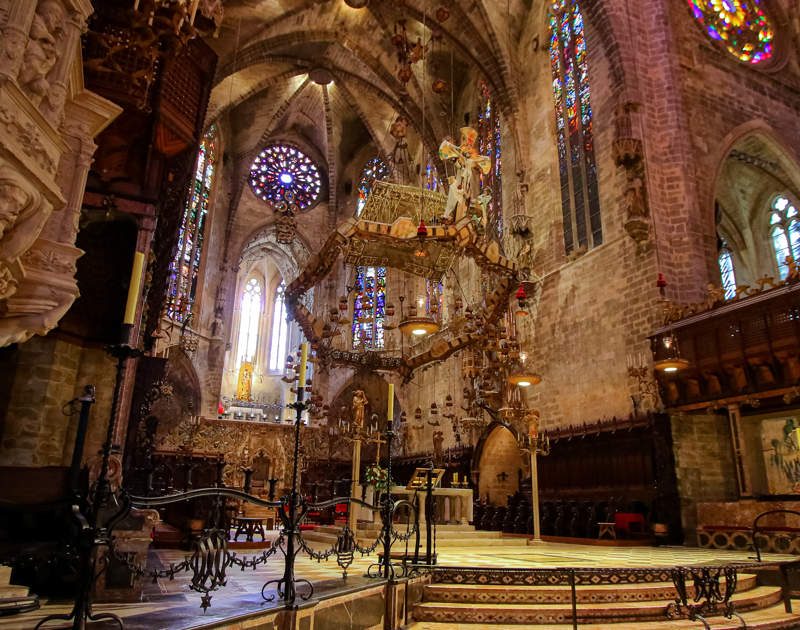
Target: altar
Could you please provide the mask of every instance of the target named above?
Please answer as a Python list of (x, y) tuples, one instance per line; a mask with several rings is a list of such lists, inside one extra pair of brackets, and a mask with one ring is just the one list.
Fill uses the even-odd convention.
[[(455, 524), (468, 525), (473, 519), (473, 490), (469, 488), (444, 488), (434, 487), (433, 492), (433, 498), (436, 503), (437, 513), (439, 517), (439, 524)], [(414, 495), (418, 495), (420, 510), (420, 525), (425, 522), (425, 496), (426, 492), (424, 488), (414, 489), (409, 489), (403, 486), (393, 486), (391, 490), (393, 496), (406, 498), (412, 503), (414, 499)]]

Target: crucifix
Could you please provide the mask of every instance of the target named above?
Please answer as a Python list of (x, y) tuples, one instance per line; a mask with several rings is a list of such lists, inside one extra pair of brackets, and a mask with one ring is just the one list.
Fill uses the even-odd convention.
[(380, 466), (381, 445), (387, 442), (381, 438), (381, 434), (379, 430), (377, 430), (373, 433), (373, 437), (368, 438), (367, 442), (376, 444), (376, 466)]

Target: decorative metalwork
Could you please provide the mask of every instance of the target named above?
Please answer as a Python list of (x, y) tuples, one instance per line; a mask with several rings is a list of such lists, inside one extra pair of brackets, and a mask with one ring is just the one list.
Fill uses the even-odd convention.
[[(685, 617), (692, 621), (701, 621), (706, 630), (710, 628), (705, 616), (721, 613), (729, 620), (735, 615), (746, 628), (745, 620), (736, 612), (732, 598), (737, 586), (738, 575), (736, 566), (725, 566), (723, 567), (678, 567), (672, 570), (671, 578), (677, 593), (676, 600), (667, 607), (666, 616), (670, 619)], [(691, 603), (687, 582), (690, 578), (693, 582), (693, 595)], [(724, 577), (724, 588), (720, 582)]]

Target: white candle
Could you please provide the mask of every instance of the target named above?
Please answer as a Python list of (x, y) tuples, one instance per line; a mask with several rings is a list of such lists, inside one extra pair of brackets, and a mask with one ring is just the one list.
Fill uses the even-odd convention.
[(304, 390), (306, 383), (306, 374), (308, 351), (308, 342), (301, 343), (301, 359), (299, 375), (299, 387), (298, 392)]
[(133, 325), (137, 308), (141, 284), (141, 280), (144, 263), (144, 253), (137, 251), (134, 254), (133, 262), (125, 311), (123, 323)]
[(393, 422), (393, 414), (394, 408), (393, 404), (394, 394), (394, 384), (389, 382), (388, 389), (388, 400), (387, 419), (387, 423), (390, 424)]

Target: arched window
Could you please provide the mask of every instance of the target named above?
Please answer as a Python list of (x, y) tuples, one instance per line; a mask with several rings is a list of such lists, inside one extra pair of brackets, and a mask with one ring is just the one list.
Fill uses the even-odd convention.
[(556, 0), (550, 19), (550, 55), (556, 118), (556, 126), (565, 249), (568, 254), (577, 248), (587, 249), (602, 244), (602, 230), (593, 144), (592, 116), (585, 35), (582, 15), (576, 0)]
[(436, 191), (442, 189), (441, 181), (438, 178), (438, 174), (436, 169), (432, 162), (428, 160), (425, 171), (425, 188), (429, 190)]
[(284, 297), (285, 291), (285, 286), (283, 282), (278, 286), (275, 295), (270, 346), (269, 363), (269, 371), (279, 371), (283, 369), (283, 362), (287, 356), (288, 329), (287, 316)]
[(785, 279), (789, 270), (786, 261), (787, 257), (791, 257), (795, 261), (800, 261), (800, 217), (794, 204), (786, 196), (778, 195), (773, 200), (770, 210), (770, 238), (775, 256), (780, 279)]
[(296, 204), (300, 210), (308, 210), (318, 201), (321, 189), (321, 180), (318, 167), (306, 154), (292, 146), (279, 144), (266, 147), (258, 154), (251, 167), (249, 181), (254, 194), (266, 202), (277, 204)]
[[(352, 337), (352, 347), (366, 349), (382, 349), (384, 345), (384, 329), (386, 298), (386, 267), (357, 267), (354, 287), (355, 295), (353, 308)], [(358, 199), (355, 216), (360, 216), (375, 180), (388, 180), (389, 167), (377, 156), (367, 161), (363, 168), (358, 190)]]
[(255, 278), (249, 278), (242, 293), (238, 343), (238, 349), (237, 366), (245, 362), (254, 362), (257, 351), (260, 320), (263, 309), (262, 295), (263, 291), (261, 282)]
[(205, 227), (209, 206), (209, 201), (214, 178), (217, 155), (217, 137), (216, 127), (212, 125), (201, 142), (195, 165), (194, 175), (180, 226), (176, 254), (170, 265), (170, 274), (167, 298), (167, 315), (175, 321), (182, 322), (192, 313), (196, 292), (199, 269), (201, 261)]
[(386, 299), (386, 267), (357, 267), (356, 271), (352, 331), (352, 347), (364, 349), (384, 349), (384, 330)]
[(732, 253), (726, 242), (722, 241), (718, 256), (718, 264), (720, 271), (721, 283), (725, 293), (725, 299), (729, 300), (736, 297), (736, 283), (733, 258)]
[(764, 12), (762, 0), (687, 0), (692, 12), (697, 21), (703, 26), (709, 37), (723, 45), (731, 55), (743, 62), (757, 64), (770, 59), (773, 55), (774, 30), (768, 17)]
[(478, 116), (478, 147), (481, 155), (488, 155), (491, 159), (492, 167), (488, 175), (481, 175), (481, 188), (488, 187), (492, 193), (487, 210), (487, 233), (502, 239), (503, 227), (502, 198), (502, 182), (501, 123), (499, 111), (494, 106), (490, 91), (485, 82), (481, 81), (480, 86), (481, 101)]
[(372, 187), (376, 180), (384, 181), (388, 179), (390, 173), (388, 165), (380, 158), (376, 156), (368, 160), (363, 167), (358, 189), (358, 197), (355, 215), (360, 216)]

